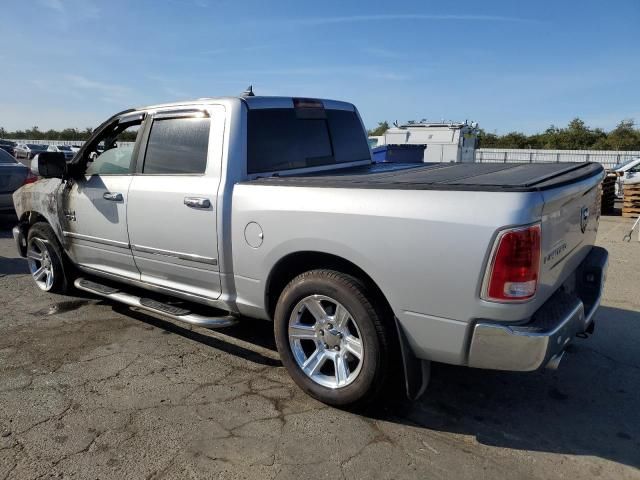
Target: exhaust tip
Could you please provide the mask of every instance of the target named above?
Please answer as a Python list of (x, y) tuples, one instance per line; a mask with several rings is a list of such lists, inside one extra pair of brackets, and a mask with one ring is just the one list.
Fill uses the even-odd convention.
[(565, 352), (563, 349), (562, 351), (552, 357), (548, 363), (547, 362), (546, 368), (552, 370), (557, 370), (561, 361), (564, 356)]

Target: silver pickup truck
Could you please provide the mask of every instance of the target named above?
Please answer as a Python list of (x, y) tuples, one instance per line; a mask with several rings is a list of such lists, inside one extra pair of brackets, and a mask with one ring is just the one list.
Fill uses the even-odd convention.
[(40, 181), (20, 188), (13, 197), (20, 222), (12, 232), (39, 289), (63, 294), (75, 288), (200, 327), (221, 328), (250, 317), (273, 321), (276, 343), (283, 363), (297, 384), (311, 395), (331, 405), (353, 405), (372, 401), (391, 382), (401, 382), (411, 399), (421, 395), (428, 381), (430, 361), (490, 369), (529, 371), (558, 364), (568, 341), (592, 332), (607, 267), (607, 251), (593, 246), (598, 226), (602, 167), (598, 164), (373, 164), (359, 112), (349, 103), (315, 99), (250, 96), (206, 99), (127, 110), (107, 119), (69, 163), (58, 153), (41, 153), (36, 160)]

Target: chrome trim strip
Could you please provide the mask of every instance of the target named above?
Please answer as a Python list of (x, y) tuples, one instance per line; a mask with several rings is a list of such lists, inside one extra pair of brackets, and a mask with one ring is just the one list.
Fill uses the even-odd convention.
[(93, 242), (116, 247), (122, 248), (129, 249), (130, 247), (129, 243), (112, 240), (107, 239), (73, 232), (63, 231), (63, 235), (68, 238)]
[(218, 262), (216, 258), (207, 257), (198, 255), (161, 249), (133, 244), (131, 247), (134, 251), (156, 255), (167, 256), (196, 262), (200, 263), (204, 263), (217, 266)]
[(184, 291), (156, 284), (151, 283), (137, 279), (121, 276), (117, 274), (97, 269), (83, 265), (77, 265), (79, 270), (87, 274), (126, 284), (132, 286), (149, 290), (154, 292), (173, 296), (184, 299), (188, 301), (205, 305), (224, 310), (235, 311), (236, 309), (231, 307), (227, 302), (219, 300), (220, 297), (215, 298), (211, 297), (207, 297)]
[(164, 110), (158, 111), (155, 113), (153, 115), (154, 120), (169, 119), (178, 118), (210, 118), (208, 111), (206, 109), (198, 108), (188, 109)]

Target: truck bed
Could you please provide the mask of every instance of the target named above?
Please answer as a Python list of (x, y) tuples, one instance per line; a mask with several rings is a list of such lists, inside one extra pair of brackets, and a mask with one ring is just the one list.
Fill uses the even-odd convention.
[(243, 183), (286, 186), (300, 186), (334, 188), (404, 189), (411, 190), (453, 190), (476, 191), (540, 191), (554, 188), (599, 174), (604, 170), (599, 163), (544, 163), (475, 164), (448, 163), (424, 164), (377, 164), (337, 169), (306, 174), (261, 177)]

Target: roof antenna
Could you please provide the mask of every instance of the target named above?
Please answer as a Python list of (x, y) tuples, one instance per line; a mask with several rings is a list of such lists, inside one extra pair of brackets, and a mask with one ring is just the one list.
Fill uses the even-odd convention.
[(254, 91), (253, 93), (252, 85), (249, 85), (241, 95), (243, 97), (251, 97), (255, 96)]

